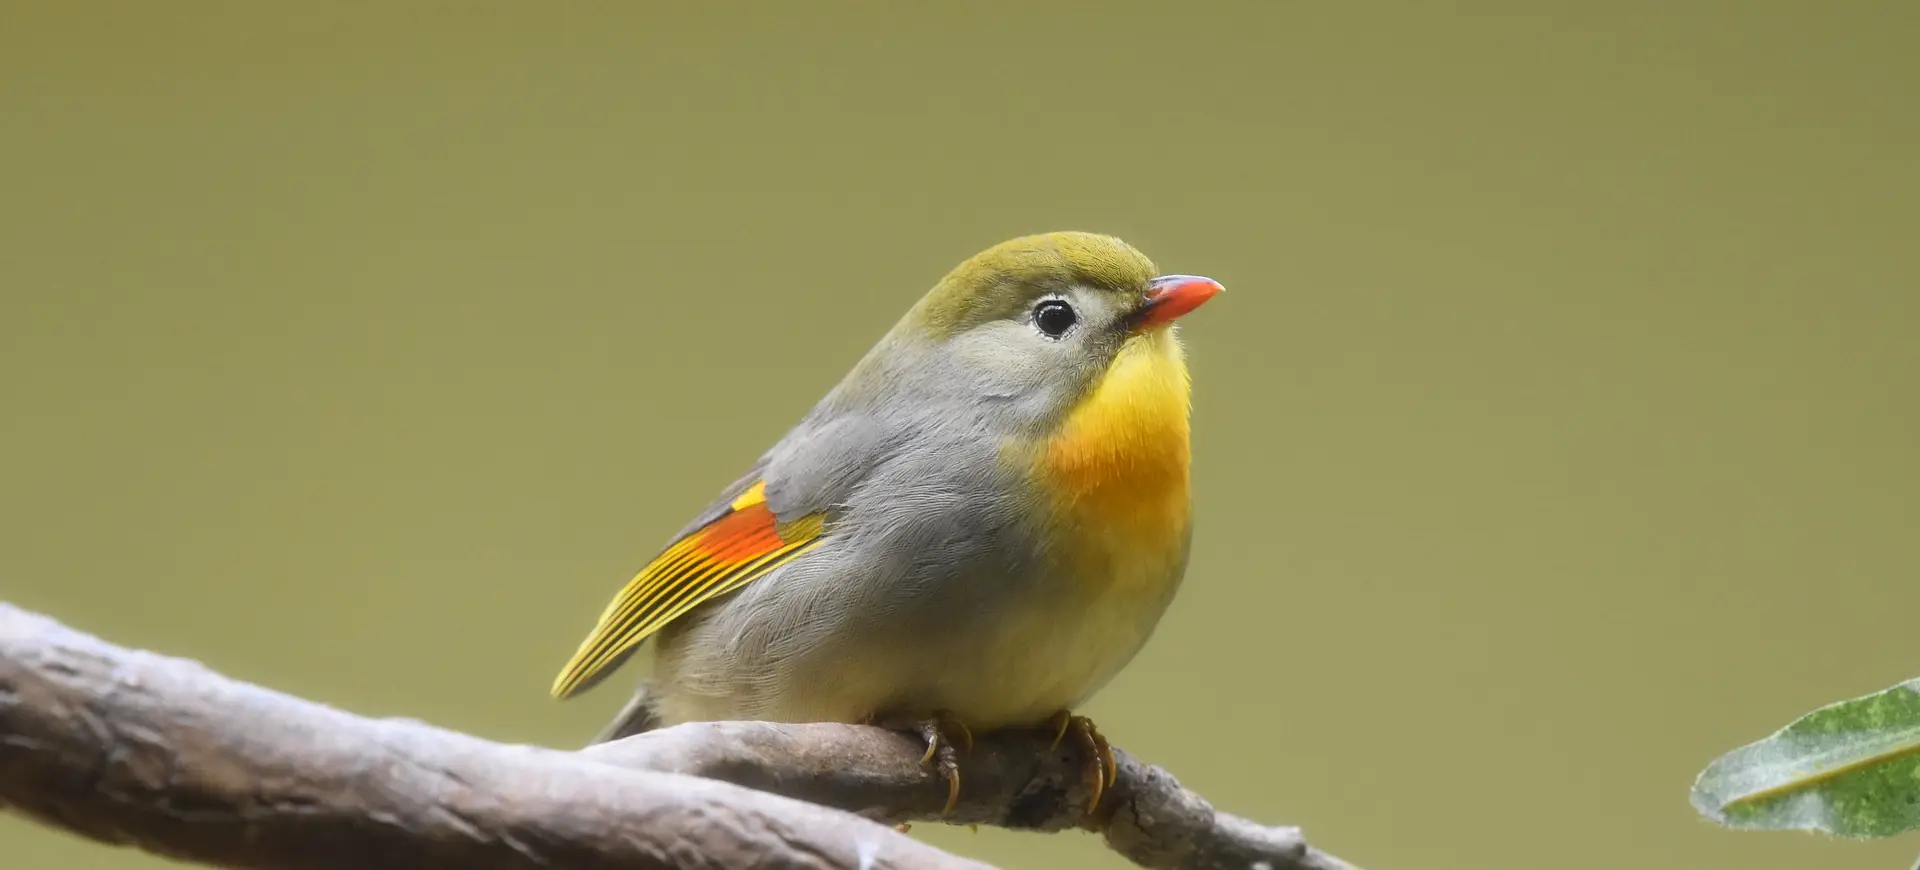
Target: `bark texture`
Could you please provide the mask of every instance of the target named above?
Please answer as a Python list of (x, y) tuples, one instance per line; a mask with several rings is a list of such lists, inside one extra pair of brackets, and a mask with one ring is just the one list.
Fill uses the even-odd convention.
[(1219, 812), (1164, 771), (1118, 752), (1119, 777), (1096, 820), (1084, 818), (1086, 756), (1070, 744), (1049, 752), (1047, 735), (1017, 733), (986, 735), (962, 761), (963, 799), (952, 817), (939, 818), (946, 786), (919, 764), (921, 747), (903, 734), (862, 726), (705, 723), (667, 729), (576, 752), (495, 743), (411, 720), (367, 718), (220, 676), (195, 662), (122, 648), (0, 602), (0, 807), (96, 840), (215, 866), (309, 870), (451, 867), (479, 870), (693, 868), (976, 868), (985, 866), (918, 843), (888, 825), (911, 820), (938, 820), (1048, 831), (1080, 826), (1099, 830), (1111, 847), (1140, 866), (1168, 870), (1351, 870), (1351, 865), (1308, 846), (1296, 828), (1270, 828)]

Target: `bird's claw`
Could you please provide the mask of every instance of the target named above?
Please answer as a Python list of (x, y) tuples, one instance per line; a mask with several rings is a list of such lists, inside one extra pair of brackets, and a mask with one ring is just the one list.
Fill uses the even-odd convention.
[(1086, 811), (1087, 818), (1094, 818), (1106, 793), (1117, 781), (1117, 766), (1111, 745), (1088, 717), (1073, 715), (1062, 709), (1049, 722), (1054, 735), (1048, 751), (1056, 750), (1070, 731), (1088, 754), (1087, 772), (1091, 794)]
[(941, 815), (950, 815), (956, 807), (959, 799), (961, 779), (957, 760), (956, 743), (962, 751), (971, 752), (973, 742), (970, 730), (950, 712), (942, 710), (934, 712), (933, 716), (916, 724), (915, 731), (928, 745), (921, 761), (922, 765), (932, 762), (934, 771), (945, 780), (948, 788), (948, 797)]

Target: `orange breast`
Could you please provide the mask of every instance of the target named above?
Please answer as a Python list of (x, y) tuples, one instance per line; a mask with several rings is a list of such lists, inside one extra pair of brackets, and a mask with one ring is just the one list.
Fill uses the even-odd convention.
[[(1179, 344), (1167, 330), (1136, 337), (1123, 349), (1097, 388), (1070, 413), (1044, 453), (1043, 473), (1056, 494), (1064, 533), (1088, 572), (1081, 580), (1101, 587), (1152, 586), (1162, 581), (1157, 570), (1183, 546), (1189, 515), (1189, 379)], [(1157, 594), (1161, 590), (1142, 588), (1138, 592)]]

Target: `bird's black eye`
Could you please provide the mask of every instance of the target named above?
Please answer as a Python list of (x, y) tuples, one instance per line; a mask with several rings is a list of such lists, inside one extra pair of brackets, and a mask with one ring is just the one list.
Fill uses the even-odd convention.
[(1065, 335), (1077, 323), (1077, 315), (1072, 306), (1063, 300), (1049, 299), (1041, 302), (1034, 308), (1033, 321), (1035, 325), (1043, 334), (1056, 339)]

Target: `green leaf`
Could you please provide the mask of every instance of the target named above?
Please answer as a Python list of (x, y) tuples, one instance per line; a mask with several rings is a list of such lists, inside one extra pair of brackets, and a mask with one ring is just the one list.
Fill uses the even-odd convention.
[(1920, 678), (1880, 692), (1826, 706), (1806, 715), (1767, 738), (1727, 753), (1708, 766), (1693, 784), (1692, 803), (1706, 817), (1732, 828), (1811, 830), (1858, 838), (1885, 837), (1920, 828)]

